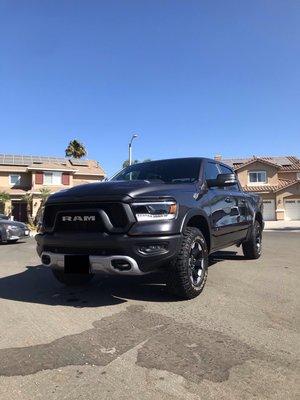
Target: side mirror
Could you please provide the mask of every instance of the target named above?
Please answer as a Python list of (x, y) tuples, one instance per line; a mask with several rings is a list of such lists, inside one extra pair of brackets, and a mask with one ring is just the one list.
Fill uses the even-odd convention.
[(236, 184), (237, 184), (237, 180), (235, 174), (226, 173), (224, 174), (219, 174), (216, 179), (208, 179), (207, 182), (208, 187), (219, 187), (232, 186)]

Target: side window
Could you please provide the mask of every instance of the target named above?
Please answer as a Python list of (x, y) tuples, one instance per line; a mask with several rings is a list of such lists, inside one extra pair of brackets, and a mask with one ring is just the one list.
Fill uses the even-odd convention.
[(229, 173), (235, 173), (230, 168), (223, 165), (219, 164), (219, 167), (222, 174)]
[[(219, 164), (219, 167), (222, 174), (225, 173), (223, 174), (227, 173), (225, 174), (231, 173), (229, 174), (234, 174), (236, 175), (234, 171), (230, 168), (223, 165)], [(240, 191), (239, 185), (237, 184), (233, 186), (229, 186), (228, 189), (228, 190), (235, 191)]]
[(218, 169), (217, 164), (213, 162), (207, 162), (205, 166), (205, 178), (206, 180), (211, 179), (216, 179), (219, 173), (220, 173)]

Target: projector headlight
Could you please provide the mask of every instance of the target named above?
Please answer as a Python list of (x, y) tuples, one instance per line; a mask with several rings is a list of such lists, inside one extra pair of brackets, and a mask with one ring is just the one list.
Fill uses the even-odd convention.
[(166, 220), (170, 220), (174, 219), (177, 215), (177, 211), (178, 209), (176, 201), (163, 201), (161, 202), (141, 202), (132, 204), (132, 209), (135, 215), (136, 219), (140, 222), (145, 221)]

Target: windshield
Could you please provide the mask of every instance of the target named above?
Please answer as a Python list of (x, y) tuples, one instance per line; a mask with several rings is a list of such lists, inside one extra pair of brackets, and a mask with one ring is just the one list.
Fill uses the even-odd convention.
[(182, 183), (191, 183), (198, 180), (201, 161), (201, 159), (193, 158), (187, 159), (176, 159), (155, 161), (132, 165), (124, 169), (110, 180), (115, 181), (142, 180), (157, 181), (173, 184)]

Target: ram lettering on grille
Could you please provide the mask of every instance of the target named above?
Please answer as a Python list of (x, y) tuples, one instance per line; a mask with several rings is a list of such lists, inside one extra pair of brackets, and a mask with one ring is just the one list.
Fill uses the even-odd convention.
[(67, 216), (62, 216), (62, 221), (65, 222), (85, 222), (96, 221), (96, 216), (91, 215), (87, 215), (81, 216), (79, 215), (71, 216), (65, 215)]

